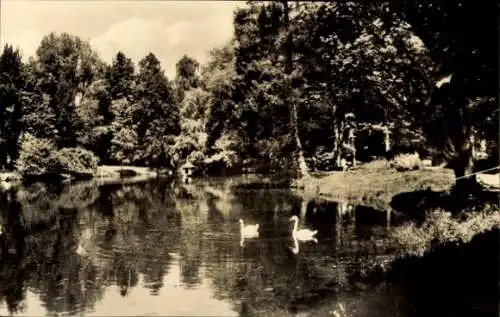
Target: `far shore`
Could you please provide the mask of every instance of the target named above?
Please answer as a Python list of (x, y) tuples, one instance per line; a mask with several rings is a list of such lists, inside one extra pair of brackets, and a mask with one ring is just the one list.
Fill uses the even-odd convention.
[[(82, 178), (97, 179), (107, 181), (117, 181), (124, 178), (128, 179), (130, 178), (143, 180), (159, 177), (162, 173), (147, 167), (103, 165), (98, 167), (94, 173), (89, 177), (84, 177)], [(23, 176), (19, 173), (15, 171), (4, 171), (6, 170), (0, 172), (0, 182), (4, 187), (10, 184), (18, 183), (23, 181)], [(61, 175), (63, 179), (70, 180), (79, 179), (76, 177), (71, 177), (67, 175)]]
[[(311, 172), (311, 179), (302, 185), (292, 184), (292, 188), (301, 196), (308, 199), (319, 198), (329, 201), (343, 201), (353, 204), (359, 204), (368, 205), (381, 210), (388, 210), (391, 201), (396, 195), (412, 192), (429, 191), (444, 193), (449, 192), (454, 184), (454, 174), (452, 170), (442, 167), (422, 167), (414, 170), (400, 171), (390, 167), (389, 162), (380, 160), (360, 165), (353, 169), (344, 172), (340, 171), (330, 172)], [(120, 165), (100, 165), (91, 176), (85, 178), (107, 183), (121, 182), (125, 180), (129, 182), (144, 181), (162, 176), (172, 176), (172, 170), (155, 170), (147, 167)], [(0, 185), (5, 188), (9, 188), (13, 185), (23, 181), (23, 177), (15, 171), (5, 171), (0, 171)], [(79, 179), (72, 177), (63, 177), (65, 182)], [(274, 177), (270, 176), (262, 179), (269, 181)], [(240, 175), (253, 175), (249, 173)]]
[(124, 166), (102, 165), (98, 167), (96, 173), (94, 174), (94, 178), (98, 177), (101, 178), (114, 178), (112, 179), (120, 178), (126, 175), (135, 176), (145, 176), (154, 177), (159, 176), (157, 172), (146, 167), (130, 166)]

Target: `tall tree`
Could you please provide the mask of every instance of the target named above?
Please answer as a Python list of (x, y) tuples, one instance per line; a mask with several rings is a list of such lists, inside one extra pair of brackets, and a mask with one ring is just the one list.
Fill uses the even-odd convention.
[(185, 92), (185, 96), (180, 104), (181, 128), (181, 133), (176, 139), (174, 151), (177, 155), (179, 160), (183, 161), (187, 160), (193, 163), (200, 163), (203, 161), (206, 142), (207, 141), (206, 124), (208, 116), (210, 94), (199, 87), (195, 89), (191, 89)]
[(43, 38), (36, 52), (36, 75), (39, 79), (37, 83), (42, 91), (48, 95), (49, 99), (49, 106), (53, 109), (55, 117), (56, 141), (60, 147), (76, 147), (77, 139), (78, 121), (75, 111), (75, 100), (77, 95), (84, 92), (89, 85), (95, 80), (97, 76), (102, 75), (103, 63), (99, 59), (97, 55), (91, 48), (89, 44), (78, 37), (63, 33), (59, 35), (52, 33)]
[(139, 141), (135, 128), (133, 116), (133, 106), (125, 97), (112, 102), (111, 107), (114, 119), (112, 125), (113, 137), (111, 141), (110, 156), (111, 160), (120, 164), (132, 164), (141, 163), (141, 159)]
[(134, 65), (131, 59), (127, 57), (124, 53), (119, 51), (113, 60), (112, 65), (107, 69), (106, 76), (107, 90), (109, 94), (109, 98), (112, 100), (117, 100), (124, 98), (131, 99), (135, 83), (135, 72)]
[(36, 137), (39, 138), (54, 140), (56, 139), (56, 132), (55, 128), (56, 120), (55, 110), (50, 105), (50, 96), (42, 90), (37, 69), (37, 63), (34, 58), (30, 58), (24, 69), (24, 75), (26, 82), (26, 88), (22, 95), (23, 111), (22, 118), (23, 132), (27, 132)]
[(75, 112), (78, 118), (78, 130), (76, 130), (78, 145), (92, 151), (98, 155), (102, 164), (106, 164), (109, 157), (109, 149), (111, 145), (112, 132), (111, 128), (112, 118), (110, 103), (106, 89), (106, 82), (103, 80), (97, 80), (90, 85), (77, 101), (75, 104)]
[(434, 75), (430, 101), (424, 111), (428, 119), (423, 126), (429, 140), (447, 159), (454, 171), (457, 178), (457, 188), (465, 190), (472, 188), (469, 183), (475, 183), (475, 176), (465, 177), (474, 171), (474, 143), (480, 139), (486, 139), (496, 143), (498, 139), (498, 106), (497, 102), (498, 86), (497, 78), (498, 64), (498, 47), (495, 42), (485, 39), (497, 37), (497, 3), (493, 1), (485, 1), (477, 2), (469, 0), (436, 3), (422, 0), (423, 1), (400, 1), (392, 8), (407, 21), (429, 49), (432, 58), (439, 67)]
[(236, 130), (239, 120), (237, 112), (237, 108), (233, 98), (236, 82), (236, 76), (234, 46), (234, 41), (230, 41), (222, 47), (211, 50), (209, 54), (209, 61), (202, 67), (201, 84), (202, 88), (209, 93), (207, 120), (205, 126), (207, 133), (207, 141), (206, 145), (209, 152), (216, 142), (223, 134), (229, 130)]
[(200, 87), (201, 81), (198, 71), (200, 64), (194, 59), (184, 55), (176, 64), (177, 71), (175, 81), (175, 91), (180, 113), (180, 119), (181, 133), (176, 137), (176, 141), (172, 151), (175, 155), (177, 161), (187, 161), (201, 163), (204, 159), (204, 153), (207, 136), (206, 131), (206, 123), (208, 108), (209, 93)]
[(139, 72), (137, 78), (137, 85), (134, 98), (133, 111), (133, 118), (135, 123), (136, 131), (139, 143), (143, 145), (144, 160), (151, 166), (158, 166), (170, 164), (170, 148), (173, 144), (176, 135), (180, 134), (180, 124), (179, 109), (173, 94), (173, 89), (162, 69), (159, 61), (154, 54), (150, 53), (139, 62)]
[(293, 139), (294, 144), (292, 164), (294, 165), (298, 178), (303, 178), (309, 176), (308, 168), (303, 154), (302, 145), (299, 134), (298, 115), (297, 106), (293, 98), (294, 94), (292, 83), (293, 59), (293, 52), (292, 34), (289, 30), (289, 11), (288, 0), (283, 0), (284, 12), (284, 23), (285, 41), (284, 45), (285, 61), (285, 66), (284, 70), (285, 74), (284, 89), (284, 95), (286, 104), (288, 104), (290, 109), (290, 133)]
[(198, 72), (200, 64), (195, 59), (190, 57), (186, 55), (182, 55), (184, 56), (176, 63), (176, 72), (175, 83), (177, 99), (180, 103), (183, 99), (186, 91), (192, 88), (197, 88), (200, 83), (200, 78)]
[(279, 41), (283, 33), (283, 7), (278, 3), (267, 3), (249, 2), (247, 6), (236, 11), (234, 21), (236, 47), (235, 48), (235, 62), (237, 77), (233, 93), (234, 99), (239, 108), (237, 112), (240, 123), (238, 130), (239, 134), (244, 140), (246, 155), (253, 158), (257, 157), (268, 159), (269, 147), (286, 148), (289, 142), (281, 142), (277, 139), (288, 139), (289, 115), (289, 105), (284, 102), (283, 93), (284, 68), (283, 55)]
[(11, 45), (6, 44), (0, 57), (0, 146), (1, 150), (0, 159), (0, 165), (5, 167), (6, 163), (10, 168), (17, 158), (19, 150), (18, 145), (18, 140), (22, 130), (21, 117), (22, 119), (22, 95), (25, 88), (25, 80), (23, 74), (23, 66), (20, 53), (18, 49), (14, 49)]
[[(434, 70), (434, 64), (428, 57), (428, 51), (406, 22), (395, 15), (388, 3), (327, 2), (329, 3), (300, 3), (292, 18), (291, 31), (294, 35), (295, 63), (295, 82), (300, 86), (298, 100), (302, 109), (299, 113), (302, 130), (309, 151), (320, 144), (332, 150), (333, 157), (338, 165), (342, 154), (352, 151), (346, 142), (352, 128), (356, 131), (381, 127), (385, 130), (391, 129), (397, 138), (398, 146), (409, 146), (404, 138), (411, 140), (420, 138), (418, 128), (411, 124), (422, 119), (421, 110), (429, 95), (430, 77)], [(331, 138), (312, 137), (314, 130), (329, 133)], [(352, 121), (347, 118), (355, 118), (353, 128)]]
[(115, 106), (120, 105), (124, 107), (130, 107), (130, 103), (132, 99), (135, 85), (135, 70), (132, 60), (126, 56), (123, 52), (119, 51), (113, 60), (112, 65), (107, 68), (105, 74), (104, 90), (100, 90), (96, 91), (95, 99), (97, 102), (98, 112), (102, 119), (102, 122), (94, 128), (94, 135), (98, 136), (96, 141), (97, 153), (99, 153), (101, 162), (106, 162), (113, 157), (112, 148), (112, 142), (114, 134), (119, 134), (124, 127), (124, 122), (122, 117), (118, 118), (114, 117), (116, 111), (119, 117), (125, 113), (125, 109), (111, 109)]

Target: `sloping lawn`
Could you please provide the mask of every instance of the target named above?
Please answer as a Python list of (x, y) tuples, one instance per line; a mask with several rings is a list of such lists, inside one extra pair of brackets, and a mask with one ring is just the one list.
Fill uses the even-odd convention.
[(454, 183), (454, 175), (451, 170), (442, 168), (422, 168), (417, 170), (407, 171), (398, 171), (389, 167), (388, 165), (379, 162), (372, 164), (367, 164), (355, 170), (344, 172), (335, 172), (323, 177), (316, 178), (316, 190), (319, 195), (333, 199), (347, 200), (353, 203), (357, 202), (382, 207), (387, 207), (394, 196), (401, 193), (429, 189), (433, 191), (449, 191)]

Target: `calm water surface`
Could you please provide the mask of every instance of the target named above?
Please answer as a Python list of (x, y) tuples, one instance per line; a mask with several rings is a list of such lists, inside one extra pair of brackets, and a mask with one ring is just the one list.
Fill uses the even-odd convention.
[[(287, 190), (250, 188), (238, 185), (238, 180), (213, 180), (184, 185), (155, 181), (132, 184), (101, 184), (94, 182), (54, 187), (39, 184), (2, 194), (2, 221), (6, 227), (8, 254), (3, 253), (0, 263), (0, 315), (34, 316), (77, 315), (93, 316), (182, 315), (193, 316), (405, 316), (405, 306), (397, 291), (385, 283), (371, 283), (363, 278), (369, 269), (392, 258), (387, 237), (389, 229), (383, 224), (357, 225), (332, 221), (306, 212), (306, 203)], [(317, 242), (295, 242), (291, 236), (293, 224), (289, 220), (292, 215), (300, 216), (300, 227), (319, 230)], [(258, 239), (245, 240), (240, 246), (239, 218), (250, 224), (259, 223), (262, 230)]]

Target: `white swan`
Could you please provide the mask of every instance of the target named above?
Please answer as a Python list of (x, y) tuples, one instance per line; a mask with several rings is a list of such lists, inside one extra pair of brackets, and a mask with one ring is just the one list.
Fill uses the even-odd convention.
[(316, 235), (318, 231), (316, 230), (313, 231), (308, 229), (302, 229), (298, 230), (298, 224), (299, 220), (298, 216), (295, 215), (290, 218), (290, 221), (294, 221), (294, 225), (292, 233), (293, 238), (297, 240), (304, 241), (313, 241), (317, 243), (317, 240), (315, 236)]
[(257, 238), (259, 235), (259, 224), (251, 225), (244, 225), (244, 221), (241, 219), (239, 220), (240, 226), (240, 231), (241, 237), (240, 244), (243, 248), (245, 238), (246, 239), (253, 238)]

